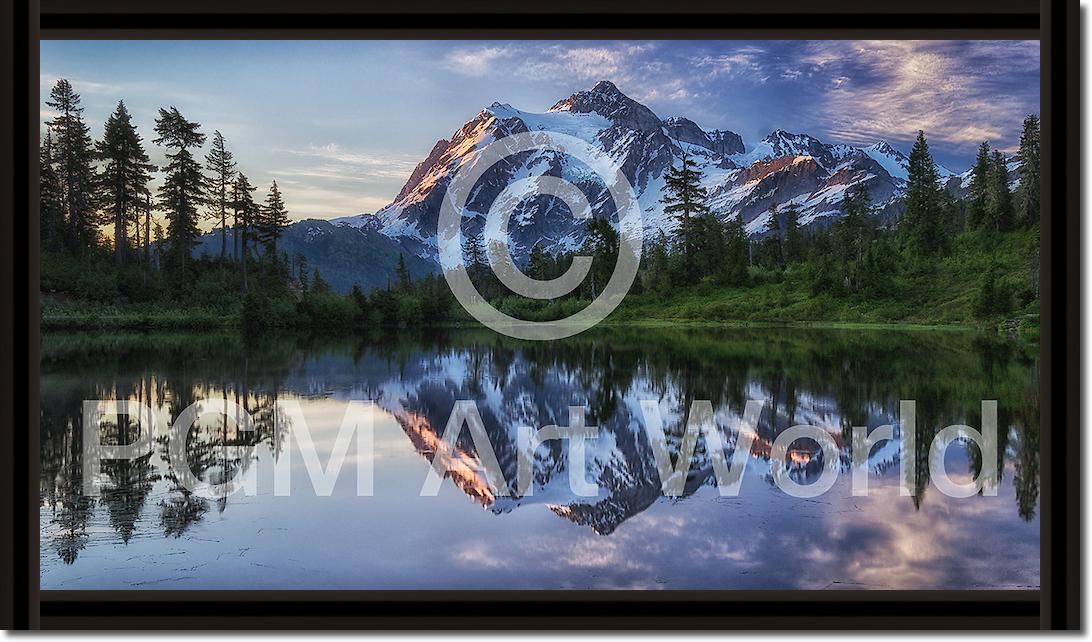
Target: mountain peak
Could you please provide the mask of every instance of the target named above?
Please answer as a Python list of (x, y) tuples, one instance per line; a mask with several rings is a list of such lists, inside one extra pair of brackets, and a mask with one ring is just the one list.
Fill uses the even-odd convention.
[(776, 129), (769, 134), (766, 138), (766, 140), (771, 142), (776, 141), (807, 141), (814, 140), (814, 138), (806, 134), (799, 134), (780, 129)]
[(622, 93), (610, 80), (601, 80), (594, 85), (591, 90), (592, 92), (617, 95), (622, 95)]
[(574, 113), (596, 113), (609, 119), (615, 124), (631, 129), (645, 131), (659, 131), (661, 127), (660, 119), (647, 107), (625, 95), (611, 81), (603, 80), (595, 84), (591, 90), (580, 91), (557, 103), (548, 111), (553, 112), (568, 111)]
[(499, 119), (505, 119), (510, 118), (518, 113), (510, 104), (496, 101), (482, 111), (488, 114), (491, 114)]
[(702, 129), (690, 119), (676, 116), (663, 121), (664, 132), (671, 138), (681, 143), (689, 143), (708, 149), (716, 154), (725, 155), (743, 153), (745, 149), (741, 137), (733, 132), (725, 130), (717, 130), (707, 131)]
[(780, 129), (776, 129), (764, 138), (754, 151), (752, 160), (775, 158), (786, 156), (811, 156), (817, 159), (830, 160), (830, 153), (826, 146), (819, 140), (807, 134), (799, 134)]
[(872, 145), (869, 149), (879, 152), (899, 156), (904, 155), (884, 140), (881, 139)]

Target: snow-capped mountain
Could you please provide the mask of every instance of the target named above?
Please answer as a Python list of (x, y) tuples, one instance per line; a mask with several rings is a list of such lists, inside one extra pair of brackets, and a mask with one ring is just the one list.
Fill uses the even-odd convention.
[[(841, 216), (844, 198), (855, 185), (865, 185), (882, 223), (899, 216), (909, 162), (907, 155), (883, 140), (864, 147), (827, 143), (807, 134), (776, 130), (752, 145), (730, 130), (703, 127), (686, 117), (659, 118), (651, 109), (625, 95), (609, 81), (601, 81), (589, 90), (577, 92), (541, 113), (524, 111), (499, 101), (485, 108), (447, 138), (437, 141), (390, 203), (373, 214), (363, 213), (325, 221), (302, 221), (291, 225), (286, 236), (295, 241), (291, 251), (303, 255), (309, 264), (332, 276), (335, 288), (345, 291), (356, 281), (367, 289), (384, 285), (402, 254), (413, 273), (439, 270), (436, 239), (437, 215), (453, 176), (474, 167), (484, 147), (501, 138), (523, 132), (546, 131), (575, 136), (605, 154), (620, 167), (639, 198), (646, 239), (661, 230), (670, 235), (678, 221), (663, 212), (664, 175), (686, 155), (702, 170), (711, 208), (721, 219), (742, 215), (749, 235), (767, 235), (784, 224), (784, 211), (794, 207), (802, 225), (826, 225)], [(611, 217), (614, 206), (602, 181), (586, 165), (566, 155), (543, 151), (515, 154), (485, 171), (469, 197), (463, 219), (465, 232), (478, 233), (495, 198), (515, 180), (545, 176), (559, 177), (579, 185), (598, 216)], [(554, 197), (531, 194), (519, 195), (509, 229), (511, 252), (520, 263), (536, 243), (553, 252), (578, 249), (584, 239), (584, 222), (574, 218), (568, 208)], [(959, 174), (938, 166), (943, 185), (957, 197), (966, 196), (971, 170)], [(213, 233), (200, 250), (216, 255), (219, 240)], [(1010, 186), (1018, 182), (1016, 158), (1009, 158)]]
[[(371, 220), (361, 216), (335, 220), (340, 226), (370, 225), (420, 258), (436, 261), (436, 226), (440, 203), (453, 176), (462, 169), (471, 167), (480, 151), (495, 140), (524, 131), (551, 131), (578, 137), (608, 155), (620, 167), (638, 195), (646, 235), (673, 231), (678, 222), (663, 212), (663, 185), (668, 169), (686, 154), (701, 168), (713, 211), (722, 219), (742, 214), (748, 233), (761, 236), (781, 225), (785, 209), (794, 206), (803, 225), (824, 224), (840, 216), (843, 199), (854, 185), (864, 184), (884, 220), (896, 216), (907, 175), (908, 157), (883, 140), (865, 148), (826, 143), (808, 135), (776, 130), (754, 145), (747, 146), (737, 133), (720, 129), (705, 129), (683, 116), (662, 119), (645, 106), (625, 95), (610, 81), (601, 81), (589, 90), (577, 92), (542, 113), (525, 112), (503, 103), (493, 103), (452, 134), (451, 139), (440, 139), (416, 169), (392, 203), (380, 209)], [(476, 233), (493, 201), (510, 182), (526, 177), (555, 176), (581, 185), (597, 216), (612, 216), (614, 206), (603, 185), (583, 164), (550, 151), (516, 154), (486, 171), (468, 200), (463, 222), (467, 230)], [(537, 242), (552, 252), (576, 249), (583, 240), (583, 221), (574, 219), (566, 206), (553, 197), (530, 195), (516, 206), (510, 231), (512, 251), (519, 261)], [(945, 181), (963, 177), (939, 167)]]

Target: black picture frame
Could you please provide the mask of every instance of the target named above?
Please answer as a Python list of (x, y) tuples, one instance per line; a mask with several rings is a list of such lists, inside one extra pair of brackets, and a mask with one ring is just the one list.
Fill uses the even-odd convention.
[[(631, 0), (625, 4), (571, 0), (513, 5), (496, 14), (496, 3), (419, 0), (372, 6), (341, 0), (188, 1), (155, 4), (139, 0), (9, 0), (0, 21), (4, 98), (0, 115), (0, 143), (4, 149), (0, 185), (7, 206), (0, 217), (4, 267), (2, 316), (8, 348), (4, 349), (3, 390), (8, 393), (0, 418), (0, 560), (0, 619), (6, 629), (642, 629), (1080, 629), (1080, 477), (1080, 293), (1078, 2), (1068, 0), (925, 0), (883, 3), (863, 0), (785, 0), (777, 3), (700, 0), (678, 3)], [(1041, 494), (1041, 589), (1037, 591), (682, 591), (663, 593), (608, 591), (256, 591), (52, 592), (39, 590), (37, 487), (38, 412), (37, 121), (38, 43), (41, 38), (339, 38), (624, 37), (687, 38), (708, 37), (803, 38), (880, 36), (890, 38), (1038, 38), (1041, 42), (1042, 173)]]

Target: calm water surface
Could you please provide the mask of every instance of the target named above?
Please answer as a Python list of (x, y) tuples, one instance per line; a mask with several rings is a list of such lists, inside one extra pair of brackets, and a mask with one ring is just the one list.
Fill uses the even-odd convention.
[[(792, 329), (672, 330), (612, 328), (549, 344), (520, 342), (477, 331), (330, 339), (287, 337), (247, 340), (233, 335), (45, 333), (42, 343), (41, 396), (40, 560), (42, 589), (733, 588), (1039, 588), (1039, 414), (1037, 348), (960, 332), (837, 331)], [(115, 398), (142, 401), (168, 423), (195, 400), (235, 399), (256, 417), (255, 433), (238, 433), (229, 421), (205, 420), (191, 432), (184, 447), (193, 473), (208, 482), (235, 475), (254, 478), (259, 493), (207, 500), (188, 493), (167, 466), (167, 437), (157, 437), (152, 453), (134, 461), (103, 462), (98, 498), (82, 496), (82, 400)], [(436, 497), (420, 497), (429, 463), (456, 399), (475, 399), (509, 485), (515, 490), (516, 432), (519, 426), (567, 425), (569, 405), (584, 405), (600, 437), (588, 447), (585, 476), (600, 485), (599, 497), (578, 497), (568, 489), (567, 453), (556, 441), (537, 450), (533, 496), (501, 497), (473, 472), (448, 477)], [(656, 399), (676, 453), (686, 409), (693, 400), (710, 399), (729, 450), (747, 398), (766, 401), (738, 497), (719, 496), (703, 446), (695, 454), (684, 497), (663, 497), (639, 402)], [(329, 454), (349, 400), (374, 400), (374, 496), (357, 497), (355, 463), (350, 458), (330, 497), (315, 497), (298, 451), (292, 454), (292, 495), (274, 496), (272, 470), (293, 428), (273, 402), (298, 399), (323, 461)], [(929, 479), (927, 446), (938, 429), (957, 422), (979, 427), (981, 399), (998, 399), (1001, 481), (997, 496), (954, 499), (941, 494)], [(851, 426), (896, 423), (900, 398), (918, 400), (918, 483), (912, 498), (898, 495), (900, 446), (882, 442), (869, 453), (869, 496), (851, 496)], [(824, 462), (820, 454), (793, 469), (795, 478), (807, 484), (827, 465), (841, 472), (831, 491), (813, 499), (794, 499), (772, 483), (769, 447), (779, 433), (799, 423), (828, 430), (842, 451), (838, 462)], [(954, 479), (967, 479), (982, 466), (977, 447), (955, 444), (947, 452), (944, 465)], [(132, 443), (138, 430), (125, 422), (100, 426), (102, 443)], [(465, 430), (456, 454), (473, 470), (477, 454)], [(224, 446), (250, 446), (250, 456), (230, 457)]]

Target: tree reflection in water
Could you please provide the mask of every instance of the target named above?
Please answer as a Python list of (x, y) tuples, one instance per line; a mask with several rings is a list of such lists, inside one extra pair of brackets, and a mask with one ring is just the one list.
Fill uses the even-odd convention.
[[(516, 427), (568, 424), (568, 405), (585, 405), (588, 425), (598, 427), (608, 446), (592, 451), (587, 476), (601, 486), (604, 496), (588, 499), (552, 495), (548, 507), (558, 515), (606, 536), (660, 499), (659, 478), (635, 400), (659, 399), (663, 408), (674, 408), (663, 426), (674, 457), (682, 441), (684, 411), (696, 400), (711, 400), (728, 450), (735, 448), (733, 427), (748, 399), (765, 399), (751, 456), (768, 467), (770, 446), (781, 432), (803, 422), (830, 430), (841, 452), (838, 462), (824, 462), (821, 452), (795, 443), (795, 480), (813, 481), (826, 466), (848, 471), (854, 444), (852, 426), (896, 423), (900, 398), (917, 400), (916, 484), (911, 504), (920, 508), (931, 491), (928, 463), (929, 445), (939, 429), (954, 422), (980, 426), (980, 400), (999, 400), (999, 472), (1013, 476), (1019, 520), (1035, 519), (1039, 486), (1038, 348), (960, 332), (843, 331), (791, 329), (673, 330), (609, 328), (550, 343), (514, 341), (481, 331), (332, 338), (288, 336), (246, 341), (232, 335), (46, 334), (42, 344), (40, 489), (42, 546), (72, 565), (93, 537), (128, 544), (134, 537), (181, 537), (213, 511), (225, 513), (234, 497), (205, 500), (186, 490), (167, 466), (167, 436), (156, 436), (154, 452), (134, 460), (104, 460), (97, 498), (82, 496), (83, 399), (132, 399), (171, 419), (195, 401), (224, 399), (238, 404), (254, 417), (254, 432), (245, 432), (226, 417), (203, 421), (188, 434), (185, 450), (193, 474), (214, 484), (247, 472), (254, 463), (252, 456), (226, 456), (227, 447), (265, 448), (275, 456), (283, 451), (284, 417), (276, 412), (277, 399), (343, 394), (373, 400), (396, 418), (422, 457), (431, 458), (456, 399), (475, 399), (512, 493), (516, 492)], [(566, 452), (561, 443), (549, 442), (536, 450), (534, 476), (536, 495), (567, 476)], [(499, 514), (534, 501), (531, 497), (498, 498), (472, 476), (452, 480), (468, 495)], [(714, 481), (704, 440), (698, 440), (684, 496)], [(136, 424), (124, 417), (99, 426), (102, 444), (129, 444), (139, 437)], [(898, 453), (878, 444), (868, 463), (873, 475), (898, 475)], [(104, 514), (113, 534), (88, 530), (96, 511)], [(476, 460), (473, 442), (465, 433), (457, 444), (461, 456)], [(983, 464), (976, 448), (967, 447), (967, 470), (977, 473)], [(148, 510), (158, 511), (157, 520), (141, 519)]]

